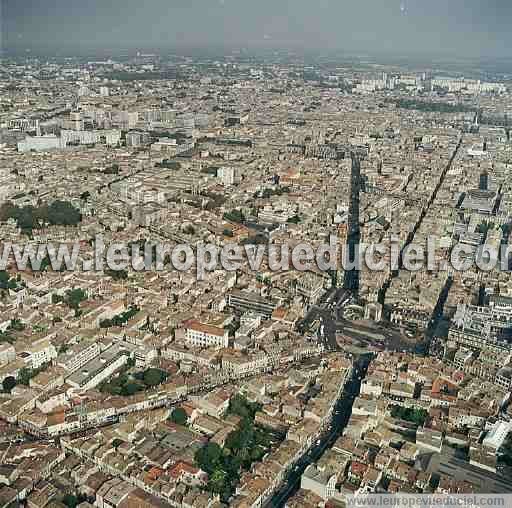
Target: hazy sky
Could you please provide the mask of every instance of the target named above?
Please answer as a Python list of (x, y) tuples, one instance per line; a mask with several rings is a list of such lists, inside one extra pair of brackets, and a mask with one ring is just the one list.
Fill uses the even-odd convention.
[[(59, 48), (63, 50), (130, 47), (171, 49), (203, 46), (254, 47), (264, 46), (321, 49), (338, 49), (353, 52), (383, 51), (398, 54), (425, 53), (473, 56), (509, 56), (512, 45), (512, 0), (390, 0), (0, 0), (3, 6), (3, 43), (5, 48)], [(405, 13), (401, 8), (401, 3), (405, 5)]]

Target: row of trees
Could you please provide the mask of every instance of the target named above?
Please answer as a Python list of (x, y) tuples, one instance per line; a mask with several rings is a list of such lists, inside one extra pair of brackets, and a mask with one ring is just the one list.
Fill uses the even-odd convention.
[(139, 312), (139, 307), (130, 307), (127, 311), (115, 316), (111, 319), (105, 319), (100, 322), (100, 327), (103, 328), (117, 327), (125, 325), (127, 322)]
[(160, 163), (156, 163), (155, 166), (157, 168), (161, 168), (175, 170), (180, 170), (181, 168), (181, 163), (177, 161), (168, 160), (164, 160)]
[(256, 198), (260, 198), (267, 199), (273, 196), (280, 196), (288, 193), (292, 190), (289, 187), (285, 186), (282, 187), (276, 187), (275, 189), (267, 188), (264, 189), (260, 191), (255, 192), (253, 196), (256, 200)]
[(463, 104), (453, 104), (441, 102), (425, 101), (410, 99), (390, 100), (398, 107), (402, 109), (423, 111), (423, 112), (446, 113), (472, 113), (476, 112), (476, 108), (474, 106), (470, 106)]
[(114, 164), (106, 168), (105, 169), (102, 173), (108, 175), (118, 175), (120, 172), (120, 168), (118, 164), (116, 163), (114, 163)]
[(245, 217), (242, 211), (240, 210), (235, 209), (231, 211), (224, 213), (223, 218), (225, 220), (229, 222), (237, 223), (242, 224), (245, 222)]

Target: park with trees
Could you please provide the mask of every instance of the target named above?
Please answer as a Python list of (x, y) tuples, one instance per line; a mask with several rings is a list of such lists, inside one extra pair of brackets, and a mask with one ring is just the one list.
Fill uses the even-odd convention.
[(249, 471), (254, 463), (260, 461), (271, 448), (279, 443), (282, 438), (271, 431), (255, 424), (255, 415), (262, 407), (258, 404), (249, 402), (243, 395), (237, 394), (230, 400), (229, 414), (240, 416), (240, 423), (237, 429), (229, 433), (222, 449), (218, 444), (210, 442), (195, 453), (195, 464), (209, 474), (209, 480), (206, 488), (210, 493), (218, 494), (223, 502), (227, 502), (234, 493), (243, 471)]
[(109, 381), (100, 385), (100, 391), (111, 395), (122, 396), (131, 396), (139, 392), (142, 392), (155, 387), (167, 380), (168, 374), (163, 370), (155, 368), (151, 368), (131, 374), (126, 371), (131, 367), (127, 364), (127, 368), (124, 369)]
[(50, 204), (43, 203), (38, 206), (34, 206), (30, 205), (22, 207), (15, 205), (11, 202), (4, 203), (0, 208), (0, 221), (4, 222), (10, 219), (14, 219), (22, 230), (30, 231), (44, 227), (48, 224), (59, 226), (75, 226), (81, 222), (82, 217), (80, 211), (69, 202), (57, 200)]

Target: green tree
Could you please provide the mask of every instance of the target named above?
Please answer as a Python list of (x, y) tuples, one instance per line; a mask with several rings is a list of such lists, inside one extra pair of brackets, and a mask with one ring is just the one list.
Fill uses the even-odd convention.
[(222, 450), (218, 444), (211, 442), (205, 446), (201, 448), (196, 452), (195, 456), (195, 460), (199, 467), (210, 474), (214, 473), (213, 472), (219, 465), (223, 456)]
[(181, 168), (181, 163), (180, 163), (176, 161), (164, 160), (160, 163), (156, 163), (154, 167), (176, 170), (180, 170)]
[(62, 500), (63, 503), (69, 508), (76, 508), (76, 507), (79, 503), (78, 498), (75, 496), (70, 494), (66, 494)]
[(25, 325), (18, 319), (14, 318), (13, 319), (12, 318), (8, 327), (8, 330), (11, 330), (20, 332), (24, 330), (25, 329)]
[(411, 110), (417, 110), (426, 112), (447, 113), (476, 112), (475, 106), (462, 104), (453, 104), (442, 102), (425, 101), (410, 99), (398, 99), (400, 100), (390, 99), (385, 102), (391, 103), (395, 103), (399, 108)]
[(129, 396), (133, 395), (139, 391), (141, 390), (140, 384), (128, 382), (122, 386), (121, 393), (121, 394), (125, 396)]
[(77, 288), (72, 290), (67, 290), (65, 300), (69, 307), (75, 310), (79, 308), (81, 302), (87, 299), (87, 294), (81, 288)]
[(119, 165), (115, 163), (109, 167), (106, 168), (103, 172), (103, 174), (111, 175), (115, 175), (119, 174), (120, 170), (120, 169)]
[(107, 384), (102, 385), (100, 389), (101, 393), (107, 393), (111, 395), (117, 396), (122, 395), (122, 387), (118, 385), (110, 383), (105, 383)]
[(172, 412), (170, 418), (173, 423), (180, 425), (186, 425), (188, 418), (186, 412), (183, 408), (177, 407)]
[(227, 472), (220, 468), (216, 468), (213, 472), (209, 479), (208, 486), (209, 490), (217, 494), (222, 494), (225, 490), (226, 486), (226, 482), (228, 478)]
[(106, 319), (100, 321), (100, 328), (109, 328), (113, 326), (113, 324), (112, 320), (108, 319)]
[(16, 385), (16, 380), (14, 377), (10, 376), (5, 378), (2, 382), (3, 390), (6, 392), (10, 393), (12, 390)]
[(53, 225), (77, 225), (81, 220), (81, 215), (79, 210), (74, 207), (71, 203), (63, 201), (55, 201), (49, 207), (46, 203), (42, 203), (36, 207), (31, 205), (21, 208), (10, 202), (4, 203), (0, 209), (0, 220), (4, 221), (10, 218), (16, 220), (20, 228), (27, 231), (40, 227), (46, 223)]
[(33, 376), (32, 371), (29, 369), (25, 367), (21, 368), (18, 374), (17, 383), (23, 385), (28, 386), (30, 380)]
[(391, 409), (391, 415), (392, 417), (413, 423), (421, 427), (425, 422), (428, 416), (428, 412), (426, 410), (420, 409), (407, 408), (399, 406), (393, 406)]
[(245, 218), (241, 210), (233, 210), (230, 212), (226, 212), (223, 217), (225, 221), (243, 224), (245, 220)]
[(223, 450), (216, 443), (210, 443), (197, 451), (194, 458), (196, 465), (209, 474), (209, 481), (206, 489), (213, 493), (219, 494), (222, 502), (226, 503), (233, 494), (240, 477), (241, 469), (249, 471), (254, 462), (260, 460), (276, 440), (267, 430), (255, 426), (254, 419), (256, 411), (261, 407), (257, 404), (252, 403), (240, 394), (231, 399), (230, 413), (242, 415), (242, 419), (238, 428), (227, 436)]
[(145, 371), (143, 379), (145, 384), (150, 387), (153, 387), (158, 385), (164, 381), (166, 377), (162, 371), (158, 369), (149, 369)]
[(128, 279), (128, 274), (126, 270), (113, 270), (107, 269), (109, 270), (105, 270), (105, 275), (112, 277), (115, 281), (124, 280)]
[(1, 272), (0, 270), (0, 288), (3, 289), (8, 289), (8, 283), (10, 278), (8, 273), (6, 271), (2, 270)]
[(229, 412), (237, 415), (241, 417), (242, 419), (247, 420), (247, 419), (254, 420), (254, 417), (257, 411), (261, 409), (260, 405), (256, 403), (250, 403), (245, 397), (240, 394), (236, 394), (231, 398), (229, 408)]
[(112, 447), (116, 449), (124, 442), (122, 439), (116, 438), (112, 441)]
[(263, 457), (265, 453), (265, 451), (260, 447), (258, 447), (251, 450), (250, 457), (251, 462), (256, 462), (260, 461)]
[(228, 434), (226, 438), (225, 444), (226, 448), (227, 448), (235, 452), (244, 448), (245, 441), (240, 430), (235, 430)]
[(9, 333), (3, 332), (0, 331), (0, 343), (8, 343), (12, 344), (16, 341), (15, 340)]
[(81, 215), (79, 210), (74, 207), (71, 203), (57, 200), (52, 203), (48, 208), (48, 219), (50, 224), (57, 225), (74, 225), (78, 224), (81, 220)]

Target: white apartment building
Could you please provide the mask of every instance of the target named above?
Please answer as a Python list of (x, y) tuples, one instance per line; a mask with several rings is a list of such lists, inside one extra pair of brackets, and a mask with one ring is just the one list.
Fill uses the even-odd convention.
[(24, 153), (32, 151), (45, 151), (63, 149), (65, 146), (65, 142), (59, 137), (52, 135), (48, 135), (50, 136), (32, 137), (28, 136), (24, 141), (20, 141), (17, 146), (18, 148), (18, 152)]
[(119, 344), (115, 344), (108, 349), (104, 351), (96, 358), (88, 362), (66, 379), (66, 382), (73, 387), (82, 391), (91, 389), (97, 386), (104, 380), (108, 378), (123, 366), (128, 361), (128, 354), (124, 348)]
[(194, 349), (189, 350), (174, 343), (162, 351), (162, 357), (169, 360), (181, 362), (181, 367), (183, 370), (183, 364), (186, 363), (194, 364), (211, 368), (218, 368), (218, 353), (216, 352), (202, 351)]
[(454, 364), (459, 370), (464, 370), (465, 366), (470, 363), (473, 358), (473, 351), (467, 348), (460, 348), (457, 352), (454, 359)]
[(209, 347), (227, 348), (229, 343), (229, 334), (227, 330), (215, 326), (203, 324), (197, 321), (188, 321), (185, 326), (185, 339), (188, 344), (195, 347), (200, 347), (204, 348)]
[(133, 344), (125, 342), (119, 343), (128, 351), (132, 354), (133, 358), (135, 361), (135, 366), (138, 368), (146, 368), (150, 366), (158, 357), (158, 352), (156, 348), (152, 346), (144, 344), (134, 346)]
[(377, 397), (377, 398), (381, 396), (383, 392), (383, 382), (380, 380), (368, 378), (362, 382), (360, 391), (361, 395), (369, 395)]
[(494, 450), (498, 450), (503, 444), (512, 430), (512, 422), (501, 421), (496, 423), (486, 436), (483, 441), (483, 445)]
[(57, 358), (57, 352), (55, 348), (52, 343), (48, 340), (44, 340), (39, 342), (32, 345), (21, 353), (26, 363), (31, 369), (36, 369), (47, 363), (51, 362), (53, 359)]
[(505, 93), (507, 89), (504, 84), (500, 83), (483, 82), (479, 80), (463, 79), (465, 78), (460, 79), (447, 77), (437, 77), (432, 80), (432, 87), (438, 87), (447, 89), (451, 92), (459, 92), (464, 91), (471, 94), (488, 93)]
[(83, 342), (71, 347), (69, 351), (62, 355), (60, 355), (57, 361), (57, 365), (65, 369), (69, 375), (76, 371), (99, 355), (101, 351), (98, 342)]
[(225, 166), (223, 166), (218, 169), (217, 176), (219, 178), (224, 186), (228, 186), (237, 184), (240, 180), (237, 168)]
[(302, 489), (312, 492), (321, 498), (327, 500), (336, 496), (336, 486), (337, 476), (326, 471), (321, 471), (314, 465), (309, 465), (301, 477), (301, 489)]
[(267, 355), (263, 353), (259, 354), (251, 355), (223, 355), (222, 360), (222, 370), (236, 377), (242, 377), (262, 372), (269, 368), (269, 359)]
[(136, 127), (139, 121), (139, 113), (136, 111), (119, 111), (114, 117), (114, 121), (117, 125), (123, 129), (127, 130), (132, 129)]
[(110, 130), (104, 130), (86, 131), (82, 130), (74, 131), (65, 130), (61, 132), (61, 136), (64, 147), (69, 143), (90, 144), (94, 144), (104, 142), (106, 145), (113, 146), (117, 145), (121, 139), (121, 130), (112, 129)]
[(416, 439), (416, 444), (420, 447), (433, 451), (437, 453), (441, 453), (443, 442), (443, 434), (438, 431), (426, 428), (419, 428), (417, 432)]

